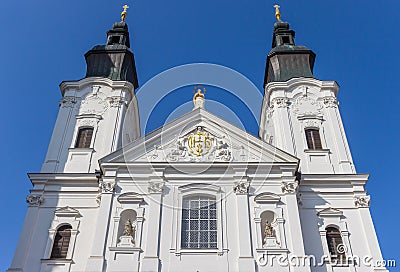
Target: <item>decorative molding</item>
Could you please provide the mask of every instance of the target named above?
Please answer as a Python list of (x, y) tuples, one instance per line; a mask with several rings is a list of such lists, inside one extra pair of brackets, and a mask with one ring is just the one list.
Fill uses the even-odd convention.
[(321, 103), (312, 97), (303, 95), (296, 100), (293, 106), (293, 112), (297, 114), (298, 115), (303, 115), (316, 116), (321, 114), (322, 112), (322, 107), (323, 107)]
[(244, 179), (242, 181), (236, 182), (233, 188), (234, 192), (237, 194), (248, 194), (250, 185), (250, 182), (248, 180)]
[(326, 108), (336, 108), (338, 105), (339, 104), (336, 98), (336, 97), (331, 96), (329, 97), (324, 97), (323, 99), (323, 103)]
[(282, 182), (281, 186), (282, 192), (282, 193), (289, 194), (293, 194), (297, 192), (298, 186), (298, 182), (294, 181), (290, 181), (288, 182)]
[(68, 96), (64, 97), (60, 100), (59, 105), (60, 106), (64, 108), (69, 108), (67, 107), (73, 108), (77, 102), (76, 98), (71, 96)]
[(276, 97), (278, 98), (273, 98), (271, 102), (271, 108), (274, 108), (276, 106), (278, 108), (286, 108), (289, 104), (289, 99), (284, 97)]
[(306, 121), (305, 119), (303, 123), (305, 128), (313, 127), (318, 128), (321, 126), (321, 121), (317, 119), (307, 119)]
[(60, 208), (59, 208), (55, 210), (55, 215), (60, 218), (60, 217), (64, 218), (68, 217), (72, 217), (76, 218), (81, 216), (81, 215), (78, 210), (75, 209), (68, 206)]
[(328, 207), (330, 208), (327, 208), (317, 212), (317, 215), (320, 217), (339, 217), (343, 216), (343, 212), (340, 210), (334, 208)]
[(369, 207), (370, 205), (370, 196), (368, 195), (364, 195), (366, 196), (355, 196), (354, 199), (354, 203), (356, 207)]
[(205, 183), (193, 183), (189, 184), (183, 185), (177, 188), (183, 193), (188, 192), (195, 190), (209, 191), (212, 192), (217, 193), (221, 191), (221, 187), (213, 184)]
[(116, 184), (114, 183), (116, 182), (106, 181), (101, 181), (99, 184), (99, 186), (101, 193), (110, 193), (114, 192)]
[(31, 206), (39, 206), (44, 202), (44, 198), (43, 195), (33, 194), (28, 194), (26, 198), (26, 202)]
[(101, 115), (106, 111), (109, 106), (106, 101), (106, 96), (101, 92), (96, 89), (98, 91), (95, 91), (95, 86), (93, 86), (93, 92), (86, 97), (81, 103), (79, 114), (94, 114)]
[(125, 102), (124, 99), (123, 99), (119, 96), (113, 96), (115, 97), (111, 97), (107, 98), (108, 104), (109, 102), (110, 107), (118, 107)]
[[(211, 161), (219, 161), (228, 162), (232, 160), (232, 150), (230, 145), (224, 136), (220, 137), (209, 132), (201, 126), (197, 126), (193, 131), (179, 138), (175, 143), (175, 147), (166, 152), (166, 159), (169, 161), (186, 161), (190, 162)], [(158, 158), (158, 153), (156, 148), (153, 155), (152, 153), (151, 158)]]
[(121, 194), (121, 195), (117, 197), (117, 201), (122, 204), (123, 203), (140, 203), (144, 201), (144, 198), (140, 195), (138, 193), (130, 192), (126, 192), (128, 193)]
[(254, 199), (255, 202), (258, 203), (277, 203), (279, 202), (281, 198), (280, 196), (273, 193), (265, 192), (266, 193), (261, 193), (257, 195)]
[(164, 185), (165, 182), (163, 181), (150, 181), (148, 184), (148, 192), (151, 193), (162, 193)]

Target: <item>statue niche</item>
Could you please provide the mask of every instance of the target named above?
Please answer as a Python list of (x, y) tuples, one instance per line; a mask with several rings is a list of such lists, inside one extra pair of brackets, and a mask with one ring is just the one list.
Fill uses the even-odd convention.
[(133, 210), (126, 210), (121, 213), (120, 222), (119, 220), (118, 238), (118, 242), (117, 246), (120, 247), (134, 247), (136, 243), (135, 239), (136, 233), (137, 223), (136, 219), (137, 215), (135, 211)]

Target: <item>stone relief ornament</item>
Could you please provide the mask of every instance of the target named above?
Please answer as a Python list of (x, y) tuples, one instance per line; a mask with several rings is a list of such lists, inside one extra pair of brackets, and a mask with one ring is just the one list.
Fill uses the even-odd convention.
[(322, 105), (320, 102), (313, 98), (309, 96), (300, 96), (295, 102), (293, 108), (294, 113), (298, 115), (318, 115), (322, 113)]
[(90, 94), (82, 101), (80, 110), (79, 114), (96, 114), (100, 115), (104, 113), (107, 110), (108, 106), (105, 96), (102, 92), (98, 91), (94, 91)]
[(278, 98), (276, 98), (272, 99), (271, 104), (271, 108), (274, 108), (276, 106), (278, 108), (284, 108), (288, 106), (289, 104), (289, 100), (288, 98), (280, 97)]
[(149, 181), (148, 188), (148, 192), (151, 193), (162, 193), (164, 185), (164, 182), (162, 181), (151, 181), (150, 183)]
[(250, 184), (250, 182), (246, 180), (243, 180), (236, 183), (235, 182), (234, 191), (237, 194), (247, 194), (249, 190)]
[(327, 97), (323, 98), (323, 103), (325, 107), (330, 108), (336, 108), (338, 106), (338, 102), (336, 98), (336, 97), (331, 96), (333, 97)]
[(115, 182), (106, 181), (102, 181), (99, 183), (99, 187), (102, 193), (105, 193), (114, 192), (115, 188)]
[(26, 197), (26, 201), (29, 205), (33, 206), (37, 206), (41, 205), (41, 204), (44, 200), (43, 196), (42, 195), (30, 194)]
[(119, 107), (122, 103), (123, 105), (124, 101), (121, 97), (117, 96), (113, 97), (110, 97), (107, 99), (110, 106), (111, 107)]
[(232, 158), (232, 151), (230, 146), (224, 137), (218, 137), (212, 134), (205, 130), (203, 126), (198, 126), (194, 131), (184, 136), (179, 138), (176, 142), (175, 147), (168, 151), (166, 156), (167, 160), (172, 161), (190, 161), (194, 162), (205, 161), (210, 161), (214, 160), (219, 161), (230, 161)]
[(369, 207), (370, 203), (370, 196), (366, 195), (367, 196), (357, 196), (354, 198), (354, 202), (356, 207)]
[(298, 183), (294, 181), (289, 181), (291, 182), (282, 182), (281, 188), (283, 193), (291, 194), (296, 193), (296, 192), (298, 188)]
[(63, 97), (59, 103), (60, 106), (62, 107), (69, 108), (67, 107), (73, 108), (75, 106), (76, 102), (77, 102), (75, 97), (67, 96), (68, 97)]
[(304, 126), (307, 127), (312, 127), (319, 128), (321, 124), (321, 121), (320, 121), (316, 119), (309, 119), (304, 121)]

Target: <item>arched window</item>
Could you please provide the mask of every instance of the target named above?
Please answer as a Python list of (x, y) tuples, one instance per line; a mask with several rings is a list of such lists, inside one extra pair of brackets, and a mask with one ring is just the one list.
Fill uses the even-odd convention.
[(335, 227), (327, 227), (326, 230), (326, 236), (329, 252), (331, 256), (331, 260), (336, 262), (341, 263), (345, 261), (345, 254), (346, 248), (342, 240), (341, 234), (339, 229)]
[(75, 144), (75, 148), (89, 148), (90, 146), (93, 133), (93, 129), (94, 130), (92, 127), (84, 127), (86, 128), (81, 128), (79, 129), (77, 139)]
[(203, 196), (195, 196), (185, 197), (183, 201), (182, 215), (181, 248), (217, 248), (217, 211), (215, 198), (208, 196)]
[(71, 231), (72, 227), (69, 225), (63, 225), (57, 229), (56, 234), (54, 238), (54, 241), (52, 250), (51, 254), (51, 258), (64, 259), (66, 258), (69, 246), (71, 235)]
[(322, 149), (322, 145), (319, 131), (318, 129), (310, 128), (306, 128), (305, 131), (308, 148), (309, 149), (313, 150), (317, 150)]

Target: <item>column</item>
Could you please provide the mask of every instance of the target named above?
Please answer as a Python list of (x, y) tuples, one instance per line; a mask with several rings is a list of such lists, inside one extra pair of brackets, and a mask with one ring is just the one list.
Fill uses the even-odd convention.
[(248, 199), (248, 193), (250, 185), (249, 179), (245, 174), (246, 169), (235, 169), (234, 180), (235, 184), (233, 189), (236, 195), (237, 217), (238, 239), (239, 248), (238, 269), (240, 271), (256, 271), (255, 261), (253, 256), (251, 235), (250, 220), (249, 204)]
[(87, 262), (86, 269), (87, 272), (96, 272), (103, 271), (105, 259), (105, 252), (107, 237), (107, 232), (110, 221), (110, 216), (113, 197), (115, 186), (116, 169), (107, 172), (99, 183), (99, 190), (101, 190), (101, 200), (96, 224), (94, 228), (94, 236), (93, 236), (91, 253)]
[(159, 252), (160, 230), (161, 222), (162, 200), (162, 196), (164, 184), (164, 180), (163, 173), (164, 169), (152, 169), (154, 170), (153, 174), (150, 178), (148, 186), (148, 191), (149, 195), (148, 199), (149, 203), (149, 210), (145, 221), (147, 224), (147, 236), (145, 242), (143, 243), (144, 255), (141, 266), (140, 271), (143, 272), (158, 272), (160, 267)]
[[(304, 243), (303, 238), (297, 199), (298, 182), (291, 171), (292, 170), (286, 171), (282, 168), (282, 183), (281, 187), (282, 191), (285, 195), (286, 209), (287, 213), (286, 218), (287, 222), (288, 232), (290, 236), (290, 241), (288, 245), (291, 254), (301, 259), (305, 256)], [(309, 272), (311, 271), (309, 267), (299, 266), (292, 266), (290, 271), (299, 272)]]

